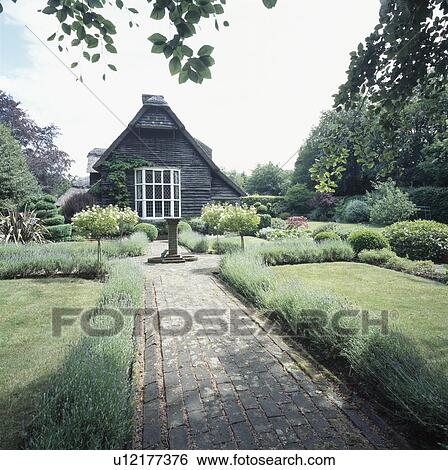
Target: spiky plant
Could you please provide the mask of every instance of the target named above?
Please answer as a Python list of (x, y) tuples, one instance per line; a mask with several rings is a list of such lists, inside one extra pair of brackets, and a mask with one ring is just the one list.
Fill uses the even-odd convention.
[(0, 219), (0, 234), (3, 235), (5, 243), (12, 242), (16, 244), (21, 244), (31, 242), (41, 243), (45, 241), (45, 236), (49, 233), (47, 229), (36, 216), (34, 211), (29, 211), (27, 210), (21, 211), (14, 209), (13, 210), (9, 209), (6, 216)]

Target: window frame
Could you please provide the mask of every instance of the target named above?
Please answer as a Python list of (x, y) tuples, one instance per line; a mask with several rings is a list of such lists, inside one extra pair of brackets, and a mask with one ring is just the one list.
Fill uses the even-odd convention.
[[(134, 207), (141, 220), (163, 220), (166, 218), (181, 218), (182, 214), (181, 199), (181, 169), (173, 167), (139, 167), (134, 169)], [(153, 203), (153, 217), (147, 217), (147, 203)], [(162, 216), (155, 216), (156, 210), (156, 202), (160, 202), (162, 209)], [(164, 183), (163, 181), (165, 171), (170, 171), (170, 183)], [(161, 198), (155, 198), (155, 186), (161, 186)], [(170, 202), (170, 216), (165, 215), (165, 202)], [(170, 198), (165, 198), (164, 186), (169, 186), (170, 190)], [(152, 182), (146, 182), (146, 176), (148, 171), (152, 171)], [(147, 198), (146, 187), (152, 187), (152, 198)], [(155, 172), (161, 172), (160, 182), (155, 182)], [(178, 202), (179, 208), (178, 215), (175, 216), (175, 209), (174, 211), (175, 202)], [(137, 172), (141, 171), (142, 179), (140, 183), (137, 182)], [(178, 198), (174, 198), (176, 185), (178, 188)], [(138, 210), (139, 202), (142, 206), (141, 217)], [(141, 198), (138, 198), (138, 187), (141, 187)], [(179, 182), (175, 182), (175, 172), (177, 172)]]

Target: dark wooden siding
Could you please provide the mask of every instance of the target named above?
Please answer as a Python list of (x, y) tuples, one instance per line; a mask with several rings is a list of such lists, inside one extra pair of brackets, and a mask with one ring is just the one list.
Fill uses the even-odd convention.
[[(182, 217), (186, 217), (200, 215), (203, 205), (211, 201), (211, 192), (212, 178), (211, 169), (197, 151), (179, 131), (173, 130), (151, 129), (136, 129), (136, 135), (129, 133), (113, 152), (114, 156), (118, 158), (135, 158), (147, 160), (150, 166), (179, 168), (181, 172)], [(114, 201), (107, 194), (114, 189), (107, 184), (107, 170), (101, 166), (102, 204), (106, 205)], [(131, 196), (130, 206), (134, 207), (135, 194), (134, 181), (134, 173), (132, 170), (127, 176), (128, 191)]]
[(217, 175), (213, 175), (212, 177), (211, 194), (212, 200), (226, 200), (235, 201), (235, 202), (240, 200), (240, 196), (230, 185)]
[(150, 127), (155, 128), (176, 129), (177, 126), (169, 115), (163, 107), (158, 108), (156, 107), (151, 107), (140, 117), (135, 125), (138, 127)]

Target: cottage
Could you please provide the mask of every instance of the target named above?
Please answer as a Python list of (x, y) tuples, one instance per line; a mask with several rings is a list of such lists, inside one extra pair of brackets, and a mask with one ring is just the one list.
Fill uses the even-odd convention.
[(200, 215), (202, 207), (209, 202), (238, 202), (244, 191), (222, 172), (212, 159), (212, 149), (190, 135), (183, 124), (168, 105), (163, 96), (153, 95), (142, 95), (143, 105), (124, 131), (107, 149), (93, 149), (88, 156), (88, 165), (91, 185), (96, 184), (99, 203), (103, 205), (115, 202), (114, 178), (111, 178), (112, 161), (116, 163), (137, 162), (133, 165), (125, 166), (126, 170), (124, 181), (129, 205), (134, 208), (143, 220), (154, 220), (173, 217), (188, 217)]

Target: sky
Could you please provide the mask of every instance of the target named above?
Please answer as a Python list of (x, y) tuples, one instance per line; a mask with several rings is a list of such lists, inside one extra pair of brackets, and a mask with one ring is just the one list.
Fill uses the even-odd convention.
[[(233, 0), (227, 2), (226, 18), (231, 25), (217, 33), (210, 25), (203, 26), (193, 45), (209, 44), (215, 47), (214, 56), (216, 64), (212, 69), (213, 78), (200, 85), (189, 83), (181, 85), (170, 74), (163, 56), (150, 53), (150, 45), (146, 38), (154, 32), (171, 33), (169, 24), (147, 20), (148, 14), (139, 16), (140, 28), (128, 29), (128, 14), (112, 16), (118, 29), (117, 46), (120, 53), (113, 58), (119, 72), (109, 72), (105, 83), (101, 78), (106, 66), (102, 63), (92, 65), (82, 59), (76, 73), (82, 73), (85, 87), (66, 66), (78, 60), (78, 50), (60, 54), (54, 44), (44, 40), (56, 30), (56, 20), (36, 11), (47, 3), (43, 0), (21, 0), (16, 3), (2, 2), (6, 10), (0, 15), (0, 89), (12, 95), (39, 125), (55, 123), (62, 131), (57, 143), (73, 160), (71, 174), (81, 176), (86, 173), (86, 155), (93, 147), (108, 147), (140, 109), (142, 93), (163, 95), (190, 133), (213, 148), (214, 161), (222, 168), (249, 172), (259, 163), (273, 162), (282, 165), (297, 151), (319, 120), (320, 113), (332, 107), (332, 96), (344, 81), (349, 62), (349, 54), (373, 29), (378, 20), (379, 0), (279, 0), (276, 8), (267, 11), (260, 0)], [(147, 12), (147, 2), (143, 0), (130, 0), (128, 4)], [(293, 169), (295, 157), (284, 168)]]

